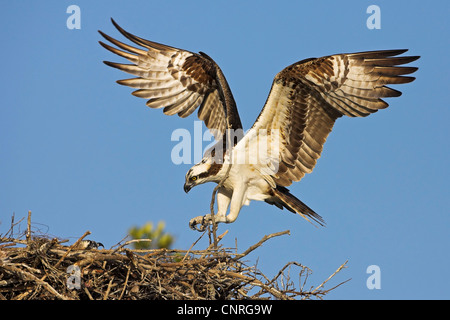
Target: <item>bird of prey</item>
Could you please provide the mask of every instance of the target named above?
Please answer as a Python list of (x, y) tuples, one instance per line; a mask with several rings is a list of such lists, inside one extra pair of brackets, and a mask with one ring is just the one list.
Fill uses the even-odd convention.
[[(276, 75), (264, 106), (252, 127), (244, 135), (237, 107), (229, 86), (222, 71), (212, 58), (203, 52), (195, 53), (140, 38), (124, 30), (113, 20), (111, 21), (119, 32), (138, 47), (117, 40), (100, 31), (98, 32), (114, 46), (99, 41), (104, 48), (126, 59), (132, 63), (103, 62), (107, 65), (131, 74), (136, 77), (116, 82), (137, 89), (131, 94), (147, 100), (146, 105), (152, 108), (162, 108), (166, 115), (178, 114), (183, 119), (198, 109), (197, 115), (212, 133), (217, 141), (213, 148), (205, 152), (203, 159), (186, 172), (184, 188), (186, 193), (194, 186), (208, 182), (218, 182), (216, 223), (231, 223), (235, 221), (243, 205), (248, 205), (251, 200), (263, 201), (298, 214), (309, 221), (324, 225), (323, 218), (287, 190), (292, 182), (301, 180), (306, 173), (311, 173), (322, 152), (323, 146), (336, 120), (342, 116), (355, 117), (365, 117), (389, 106), (382, 98), (399, 97), (402, 93), (385, 85), (409, 83), (416, 78), (408, 76), (419, 68), (402, 65), (418, 60), (419, 56), (400, 56), (408, 50), (383, 50), (331, 55), (318, 58), (309, 58), (290, 65)], [(190, 220), (189, 224), (192, 229), (204, 230), (213, 218), (208, 214)]]

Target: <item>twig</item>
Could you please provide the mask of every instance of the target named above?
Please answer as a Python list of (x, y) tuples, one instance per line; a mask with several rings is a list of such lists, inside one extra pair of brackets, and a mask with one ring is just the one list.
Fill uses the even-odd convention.
[(2, 237), (5, 238), (13, 237), (14, 231), (14, 226), (15, 226), (21, 223), (24, 219), (25, 218), (21, 218), (16, 224), (15, 221), (15, 214), (13, 211), (13, 214), (11, 218), (11, 224), (10, 229), (5, 233), (6, 234)]
[(199, 238), (194, 242), (192, 244), (188, 250), (186, 252), (182, 260), (180, 261), (183, 262), (184, 262), (191, 250), (198, 242), (204, 235), (206, 233), (206, 229)]
[(27, 243), (29, 243), (31, 239), (31, 211), (28, 211), (27, 226), (26, 239)]
[(240, 254), (239, 253), (236, 257), (240, 258), (239, 259), (247, 255), (251, 252), (253, 251), (260, 246), (266, 241), (274, 237), (280, 236), (282, 235), (289, 234), (290, 236), (290, 230), (285, 230), (285, 231), (274, 233), (267, 235), (266, 235), (257, 243), (248, 248), (244, 253)]
[[(71, 251), (72, 249), (77, 247), (82, 240), (87, 236), (91, 234), (91, 232), (90, 231), (86, 231), (75, 243), (70, 246), (66, 252), (54, 266), (54, 268), (57, 268), (61, 263), (67, 256)], [(42, 280), (46, 279), (44, 278), (45, 279), (40, 279)]]
[[(111, 250), (116, 246), (121, 246), (121, 242), (128, 238), (129, 237), (128, 233), (126, 236), (121, 239), (118, 243), (110, 247), (110, 251)], [(114, 250), (115, 253), (117, 250)]]
[(293, 265), (297, 266), (303, 269), (306, 268), (306, 267), (297, 262), (293, 261), (289, 262), (281, 269), (280, 270), (277, 274), (268, 284), (274, 283), (281, 275), (283, 275), (284, 270), (289, 267)]
[(119, 297), (118, 300), (121, 300), (123, 296), (127, 286), (130, 273), (131, 269), (130, 265), (129, 267), (128, 265), (128, 269), (123, 288)]
[(109, 294), (113, 283), (114, 278), (113, 276), (109, 282), (106, 292), (104, 293), (103, 300), (107, 300)]
[(89, 299), (90, 300), (94, 300), (94, 299), (89, 291), (87, 287), (84, 287), (84, 290)]
[(10, 229), (6, 232), (5, 237), (7, 237), (8, 233), (11, 232), (11, 237), (13, 234), (13, 229), (15, 224), (14, 223), (15, 218), (15, 214), (13, 211), (13, 214), (11, 218), (11, 225)]
[[(324, 281), (318, 286), (313, 290), (312, 289), (311, 294), (313, 294), (319, 290), (321, 288), (332, 278), (339, 272), (344, 268), (345, 268), (348, 261), (347, 259), (341, 266), (339, 266), (337, 270), (332, 274)], [(344, 282), (344, 283), (350, 280), (351, 279), (349, 279)], [(338, 287), (340, 285), (339, 283)]]
[(217, 248), (218, 242), (216, 236), (217, 224), (215, 220), (215, 216), (214, 207), (215, 199), (219, 188), (222, 187), (225, 181), (228, 177), (231, 169), (231, 162), (228, 167), (225, 175), (213, 190), (212, 195), (212, 197), (210, 205), (210, 212), (212, 220), (212, 228), (214, 247)]
[(114, 253), (119, 251), (124, 247), (132, 243), (145, 242), (152, 242), (152, 239), (134, 239), (132, 240), (126, 241), (125, 243), (121, 245), (116, 249), (113, 251)]

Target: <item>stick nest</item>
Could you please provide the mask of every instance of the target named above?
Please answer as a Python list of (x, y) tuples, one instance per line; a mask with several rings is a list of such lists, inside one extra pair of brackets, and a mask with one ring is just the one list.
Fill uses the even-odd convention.
[[(190, 300), (219, 299), (300, 299), (321, 298), (336, 287), (324, 290), (325, 283), (344, 267), (346, 262), (342, 265), (326, 280), (318, 286), (305, 289), (306, 281), (312, 270), (296, 262), (289, 262), (270, 280), (254, 266), (248, 266), (242, 259), (270, 238), (289, 233), (287, 231), (265, 236), (261, 241), (239, 254), (216, 244), (225, 234), (220, 236), (204, 250), (190, 250), (180, 250), (157, 249), (149, 250), (134, 250), (126, 247), (133, 241), (120, 244), (114, 249), (83, 248), (83, 244), (90, 244), (83, 239), (91, 232), (87, 232), (72, 245), (63, 245), (68, 241), (42, 236), (32, 236), (29, 227), (24, 239), (12, 237), (0, 236), (0, 299), (29, 300), (43, 300), (56, 299), (73, 300), (96, 299), (121, 300), (159, 299), (169, 300), (176, 299)], [(298, 278), (298, 290), (290, 277), (295, 267)]]

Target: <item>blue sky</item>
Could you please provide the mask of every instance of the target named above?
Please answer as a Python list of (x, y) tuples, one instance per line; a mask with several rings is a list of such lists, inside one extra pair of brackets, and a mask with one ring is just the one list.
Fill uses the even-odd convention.
[[(328, 288), (350, 278), (348, 282), (327, 296), (332, 299), (449, 299), (450, 227), (448, 120), (449, 116), (449, 1), (434, 1), (432, 5), (418, 1), (244, 1), (76, 1), (9, 1), (3, 4), (0, 16), (2, 47), (0, 130), (0, 234), (7, 231), (12, 213), (19, 219), (32, 210), (32, 219), (41, 231), (74, 241), (88, 229), (92, 238), (110, 247), (122, 239), (131, 226), (164, 220), (167, 231), (176, 236), (175, 248), (188, 248), (200, 235), (187, 227), (189, 219), (209, 212), (212, 183), (196, 187), (187, 196), (183, 190), (184, 176), (190, 165), (174, 165), (171, 160), (171, 150), (177, 144), (169, 138), (175, 129), (183, 128), (193, 132), (195, 116), (183, 119), (163, 115), (161, 111), (147, 108), (144, 100), (131, 96), (131, 89), (117, 85), (115, 81), (129, 76), (102, 64), (103, 60), (122, 61), (98, 45), (98, 29), (122, 40), (110, 22), (111, 16), (126, 30), (145, 38), (196, 52), (207, 52), (221, 66), (233, 91), (244, 127), (249, 128), (257, 117), (267, 97), (274, 75), (286, 66), (303, 59), (337, 53), (384, 49), (410, 48), (409, 54), (422, 57), (411, 65), (419, 66), (416, 82), (396, 87), (404, 93), (400, 98), (389, 99), (390, 107), (364, 119), (338, 119), (313, 173), (291, 187), (291, 191), (321, 215), (327, 223), (326, 228), (316, 228), (297, 216), (259, 201), (243, 208), (235, 224), (219, 226), (219, 233), (229, 230), (223, 245), (243, 251), (267, 234), (289, 229), (292, 234), (271, 240), (248, 257), (249, 264), (254, 263), (270, 278), (287, 262), (296, 260), (314, 270), (308, 284), (317, 286), (348, 259), (348, 267), (331, 280)], [(381, 8), (381, 30), (368, 30), (366, 8), (374, 3)], [(74, 4), (81, 8), (81, 30), (66, 28), (67, 7)], [(381, 289), (368, 290), (366, 268), (376, 264), (380, 269)], [(206, 247), (206, 241), (198, 244), (199, 249)]]

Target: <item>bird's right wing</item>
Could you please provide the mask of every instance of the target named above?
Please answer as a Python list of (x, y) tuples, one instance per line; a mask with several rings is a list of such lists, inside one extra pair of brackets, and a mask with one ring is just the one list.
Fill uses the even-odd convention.
[[(225, 79), (216, 63), (208, 56), (202, 53), (198, 54), (168, 46), (140, 38), (127, 32), (112, 20), (115, 27), (127, 38), (144, 49), (134, 47), (119, 41), (99, 31), (102, 36), (118, 48), (109, 45), (100, 41), (101, 45), (108, 50), (128, 60), (133, 64), (116, 63), (105, 61), (107, 65), (131, 74), (138, 77), (116, 81), (120, 84), (138, 89), (131, 93), (138, 97), (147, 99), (147, 106), (154, 108), (164, 108), (163, 112), (168, 115), (178, 114), (182, 118), (189, 116), (200, 106), (197, 117), (205, 123), (217, 140), (222, 138), (227, 128), (227, 116), (230, 129), (242, 129), (239, 115)], [(225, 106), (226, 97), (225, 94), (232, 101)]]

